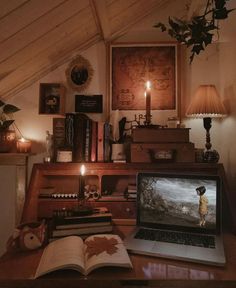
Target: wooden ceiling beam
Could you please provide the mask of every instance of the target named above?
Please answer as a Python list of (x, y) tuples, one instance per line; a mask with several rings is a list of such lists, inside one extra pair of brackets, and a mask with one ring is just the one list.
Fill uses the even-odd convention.
[[(9, 79), (6, 79), (7, 81), (4, 86), (0, 88), (0, 98), (7, 100), (24, 89), (28, 87), (36, 82), (46, 75), (69, 61), (73, 58), (75, 54), (80, 53), (95, 44), (102, 40), (98, 34), (97, 34), (83, 42), (82, 40), (78, 46), (78, 43), (74, 43), (74, 45), (66, 49), (58, 55), (54, 57), (53, 63), (49, 63), (48, 59), (45, 57), (45, 53), (41, 53), (41, 55), (38, 55), (38, 60), (36, 64), (34, 60), (29, 61), (25, 66), (9, 75)], [(20, 70), (23, 72), (20, 74)], [(24, 74), (22, 77), (22, 73)]]
[(111, 34), (109, 22), (107, 15), (108, 15), (106, 4), (106, 0), (90, 0), (90, 3), (92, 11), (93, 14), (99, 31), (105, 43), (109, 40)]
[[(138, 1), (143, 4), (144, 9), (141, 9), (139, 13), (133, 16), (134, 12), (129, 18), (128, 20), (126, 16), (122, 16), (124, 17), (124, 19), (120, 21), (120, 22), (119, 26), (112, 27), (111, 35), (110, 37), (110, 41), (113, 41), (117, 39), (126, 33), (127, 33), (130, 28), (135, 25), (140, 21), (152, 13), (153, 13), (154, 9), (159, 9), (172, 1), (174, 2), (176, 0), (160, 0), (158, 1), (154, 0), (150, 0), (148, 1), (144, 0), (142, 1)], [(115, 18), (112, 19), (115, 21)], [(120, 16), (116, 16), (116, 18), (118, 17)], [(126, 12), (127, 11), (123, 12), (126, 13)], [(111, 22), (110, 25), (111, 27)], [(120, 18), (121, 19), (121, 15)]]

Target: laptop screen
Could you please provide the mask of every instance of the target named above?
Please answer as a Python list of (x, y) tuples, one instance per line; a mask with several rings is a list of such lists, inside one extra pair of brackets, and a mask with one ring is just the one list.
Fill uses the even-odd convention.
[(139, 226), (144, 226), (154, 228), (164, 228), (173, 230), (177, 230), (206, 233), (215, 233), (219, 232), (220, 218), (220, 204), (219, 200), (220, 194), (220, 178), (216, 176), (192, 175), (149, 173), (138, 173), (137, 180), (137, 190), (138, 194), (137, 201), (137, 222)]

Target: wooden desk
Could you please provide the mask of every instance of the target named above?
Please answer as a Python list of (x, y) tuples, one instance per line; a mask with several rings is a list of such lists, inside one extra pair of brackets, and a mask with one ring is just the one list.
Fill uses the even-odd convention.
[(205, 287), (210, 288), (236, 288), (236, 235), (224, 234), (224, 239), (227, 261), (226, 267), (216, 267), (205, 265), (145, 256), (131, 254), (131, 258), (134, 268), (131, 270), (123, 268), (101, 268), (92, 272), (86, 277), (74, 271), (58, 271), (35, 280), (32, 279), (39, 261), (43, 249), (37, 251), (20, 253), (12, 255), (4, 255), (0, 260), (0, 287), (9, 288), (15, 287), (19, 288), (24, 287), (38, 287), (49, 288), (64, 287), (68, 288), (79, 287), (94, 287), (98, 288), (103, 287), (146, 287), (178, 288), (182, 287), (193, 288)]

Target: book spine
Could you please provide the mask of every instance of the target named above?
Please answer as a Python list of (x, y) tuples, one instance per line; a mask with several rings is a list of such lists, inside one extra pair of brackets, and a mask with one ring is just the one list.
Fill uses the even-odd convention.
[(56, 159), (57, 155), (57, 150), (63, 147), (64, 147), (65, 143), (65, 118), (53, 118), (53, 143), (54, 149), (53, 154), (54, 159)]
[(70, 113), (68, 113), (66, 114), (65, 123), (65, 143), (66, 147), (73, 149), (74, 143), (74, 114)]
[(84, 144), (84, 161), (86, 162), (90, 162), (91, 160), (91, 145), (92, 133), (91, 135), (92, 129), (92, 123), (91, 119), (88, 119), (84, 121), (85, 128), (84, 126), (85, 133)]
[(103, 162), (104, 160), (104, 122), (98, 122), (98, 133), (97, 131), (98, 136), (97, 139), (98, 137), (97, 148), (97, 161), (99, 162)]
[(52, 235), (54, 237), (66, 236), (73, 235), (79, 235), (93, 233), (91, 234), (98, 233), (107, 232), (111, 232), (113, 227), (112, 226), (110, 223), (109, 225), (98, 227), (93, 227), (73, 229), (57, 230), (53, 230)]
[(85, 119), (81, 118), (79, 114), (76, 114), (74, 124), (74, 162), (84, 162), (84, 138), (85, 140), (84, 120)]
[(73, 224), (57, 225), (54, 227), (58, 230), (74, 229), (79, 228), (94, 227), (98, 227), (102, 226), (111, 225), (111, 222), (107, 221), (108, 222), (103, 222), (87, 223)]
[(107, 222), (112, 221), (112, 217), (110, 216), (101, 216), (99, 217), (86, 217), (82, 218), (74, 217), (59, 219), (61, 220), (57, 219), (55, 220), (55, 224), (56, 226), (59, 225), (76, 224), (87, 223)]
[(94, 121), (92, 121), (91, 136), (91, 162), (96, 162), (97, 160), (97, 152), (98, 144), (97, 146), (98, 132), (98, 122)]
[(110, 123), (106, 122), (105, 121), (104, 128), (104, 162), (110, 162), (111, 156), (110, 140), (111, 138), (111, 127)]

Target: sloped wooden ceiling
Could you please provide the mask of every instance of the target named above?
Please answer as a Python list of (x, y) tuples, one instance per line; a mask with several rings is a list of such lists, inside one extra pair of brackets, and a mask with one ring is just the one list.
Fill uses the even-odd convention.
[(106, 42), (113, 40), (126, 32), (130, 26), (136, 23), (153, 11), (153, 9), (158, 9), (171, 0), (0, 0), (0, 98), (7, 98), (30, 85), (48, 73), (72, 58), (74, 54), (102, 40)]

